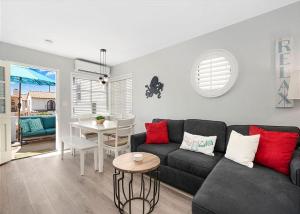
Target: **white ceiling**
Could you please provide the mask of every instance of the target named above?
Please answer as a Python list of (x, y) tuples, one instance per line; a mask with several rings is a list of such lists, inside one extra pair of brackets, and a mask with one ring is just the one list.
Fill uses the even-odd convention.
[[(155, 51), (163, 48), (250, 18), (284, 6), (297, 1), (298, 0), (0, 0), (2, 8), (0, 12), (1, 23), (0, 37), (1, 41), (73, 58), (82, 58), (99, 61), (99, 48), (108, 48), (107, 56), (109, 64), (114, 65)], [(53, 44), (45, 43), (45, 39), (53, 40)]]

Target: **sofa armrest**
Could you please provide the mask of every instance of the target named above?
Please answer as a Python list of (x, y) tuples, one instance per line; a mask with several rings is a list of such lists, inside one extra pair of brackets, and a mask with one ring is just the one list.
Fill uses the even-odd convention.
[(290, 165), (290, 177), (293, 183), (298, 186), (300, 187), (300, 148), (297, 148), (299, 149), (295, 151)]
[(143, 133), (135, 134), (131, 136), (131, 152), (135, 152), (137, 151), (137, 147), (140, 145), (145, 143), (146, 139), (146, 134), (145, 132)]

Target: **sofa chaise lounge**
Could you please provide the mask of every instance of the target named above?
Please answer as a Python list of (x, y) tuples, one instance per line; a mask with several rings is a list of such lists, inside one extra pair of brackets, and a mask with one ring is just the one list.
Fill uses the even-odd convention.
[[(290, 176), (287, 176), (268, 168), (255, 163), (253, 168), (248, 168), (225, 158), (224, 156), (231, 131), (234, 130), (247, 136), (249, 127), (248, 125), (238, 125), (226, 126), (225, 122), (193, 119), (187, 120), (168, 120), (169, 144), (145, 144), (146, 137), (146, 133), (141, 133), (133, 135), (131, 139), (131, 151), (148, 152), (156, 155), (161, 159), (160, 172), (160, 177), (161, 181), (194, 195), (192, 205), (192, 214), (199, 214), (264, 214), (268, 213), (277, 214), (287, 213), (291, 214), (300, 214), (300, 152), (299, 148), (295, 150), (293, 158), (290, 165)], [(182, 141), (184, 132), (188, 132), (194, 134), (208, 136), (217, 136), (217, 141), (215, 147), (214, 156), (210, 156), (200, 153), (184, 150), (179, 148)], [(299, 134), (299, 128), (295, 127), (281, 126), (259, 126), (267, 130), (295, 132)], [(157, 122), (162, 119), (154, 119), (153, 122)]]

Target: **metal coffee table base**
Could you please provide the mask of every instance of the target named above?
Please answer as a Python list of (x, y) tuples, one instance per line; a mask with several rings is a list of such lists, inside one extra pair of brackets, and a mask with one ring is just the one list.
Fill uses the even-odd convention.
[[(134, 195), (133, 186), (133, 173), (126, 173), (130, 174), (130, 178), (127, 191), (124, 190), (124, 177), (125, 172), (115, 169), (115, 173), (113, 175), (114, 202), (116, 206), (121, 214), (125, 213), (125, 206), (128, 206), (128, 210), (129, 214), (133, 213), (132, 212), (132, 201), (137, 200), (141, 200), (143, 205), (142, 214), (151, 213), (154, 209), (155, 205), (158, 203), (159, 199), (160, 186), (159, 175), (159, 168), (153, 171), (148, 173), (149, 177), (149, 181), (147, 191), (145, 188), (146, 184), (144, 178), (144, 173), (141, 173), (141, 186), (138, 194)], [(146, 213), (146, 205), (149, 209)]]

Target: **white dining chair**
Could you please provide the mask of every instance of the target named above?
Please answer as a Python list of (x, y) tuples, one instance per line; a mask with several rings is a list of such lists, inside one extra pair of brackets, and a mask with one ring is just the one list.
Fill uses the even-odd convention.
[(125, 119), (118, 119), (116, 122), (117, 126), (116, 131), (115, 133), (109, 136), (107, 140), (104, 140), (104, 148), (105, 152), (109, 151), (109, 154), (112, 150), (116, 158), (118, 156), (120, 151), (123, 151), (130, 152), (130, 139), (133, 132), (135, 117), (131, 117), (133, 118)]
[[(83, 114), (77, 117), (78, 122), (87, 121), (95, 120), (95, 118), (96, 116), (92, 114)], [(82, 130), (80, 128), (80, 136), (87, 139), (96, 137), (97, 135), (98, 134), (90, 131), (84, 130)]]
[(67, 137), (63, 137), (61, 143), (61, 158), (63, 161), (64, 155), (64, 151), (65, 145), (69, 146), (72, 152), (76, 150), (79, 151), (80, 157), (80, 174), (83, 175), (84, 175), (85, 155), (87, 151), (93, 151), (94, 153), (94, 167), (95, 171), (98, 170), (98, 148), (97, 144), (89, 140), (75, 136), (65, 136)]
[[(107, 119), (112, 121), (116, 121), (124, 119), (131, 119), (136, 117), (132, 114), (128, 114), (130, 113), (124, 114), (119, 113), (117, 114), (110, 114), (107, 118)], [(104, 133), (103, 135), (106, 139), (106, 141), (108, 137), (115, 137), (115, 133)]]

